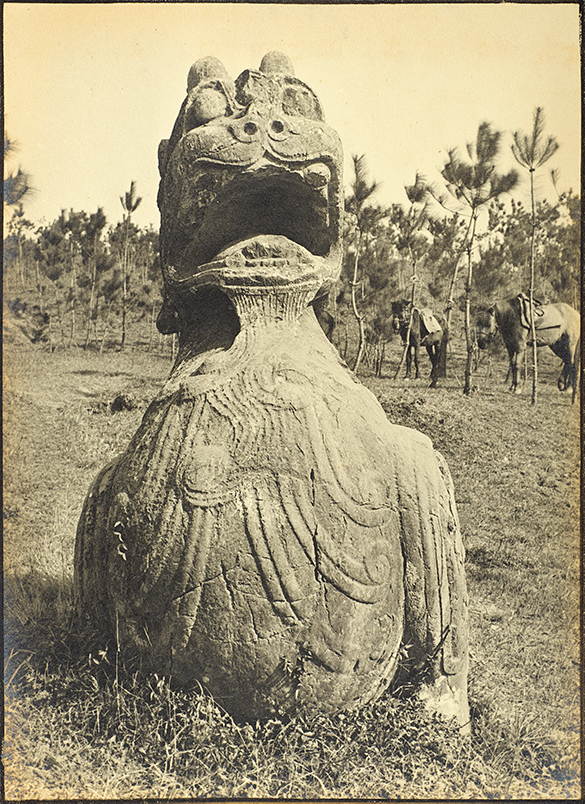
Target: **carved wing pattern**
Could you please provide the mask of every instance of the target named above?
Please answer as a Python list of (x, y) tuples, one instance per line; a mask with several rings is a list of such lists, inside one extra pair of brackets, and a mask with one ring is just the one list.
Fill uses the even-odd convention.
[[(343, 393), (333, 384), (328, 395), (312, 393), (310, 380), (299, 367), (271, 362), (256, 363), (215, 386), (203, 377), (206, 392), (194, 396), (184, 383), (168, 398), (153, 404), (125, 457), (102, 474), (86, 506), (80, 550), (92, 550), (85, 563), (91, 568), (92, 593), (107, 579), (114, 598), (128, 601), (126, 615), (135, 642), (147, 639), (187, 649), (210, 572), (209, 559), (225, 535), (227, 508), (237, 510), (265, 593), (284, 627), (306, 628), (305, 649), (322, 665), (348, 674), (363, 657), (364, 635), (348, 636), (351, 620), (370, 632), (370, 662), (390, 665), (401, 641), (404, 616), (415, 656), (423, 660), (430, 656), (448, 673), (458, 672), (466, 636), (461, 631), (466, 605), (462, 547), (448, 468), (424, 436), (396, 426), (393, 444), (375, 433), (389, 426), (381, 410), (371, 407), (369, 392), (362, 388), (363, 415), (344, 408)], [(93, 523), (104, 516), (97, 509), (113, 489), (113, 503), (107, 511), (106, 558), (97, 556), (105, 540), (95, 537)], [(345, 622), (331, 620), (331, 595), (344, 613)], [(96, 559), (103, 571), (95, 575)]]

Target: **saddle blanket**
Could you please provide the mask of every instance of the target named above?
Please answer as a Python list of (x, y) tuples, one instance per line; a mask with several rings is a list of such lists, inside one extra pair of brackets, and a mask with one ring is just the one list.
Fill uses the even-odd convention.
[[(520, 323), (523, 328), (530, 329), (530, 301), (528, 296), (523, 293), (518, 294), (519, 310)], [(537, 326), (538, 318), (543, 315), (542, 303), (535, 299), (533, 303), (533, 307), (535, 320), (535, 326)]]
[(423, 308), (419, 310), (419, 315), (424, 326), (429, 334), (441, 331), (441, 327), (439, 323), (433, 314), (431, 308)]

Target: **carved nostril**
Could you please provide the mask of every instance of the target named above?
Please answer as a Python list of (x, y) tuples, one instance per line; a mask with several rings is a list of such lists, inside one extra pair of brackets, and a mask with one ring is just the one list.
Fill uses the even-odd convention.
[(284, 130), (284, 125), (282, 121), (278, 120), (274, 120), (272, 123), (271, 127), (273, 132), (278, 133), (282, 133)]
[(243, 129), (246, 134), (252, 135), (256, 133), (258, 129), (258, 126), (253, 122), (248, 122), (244, 125)]

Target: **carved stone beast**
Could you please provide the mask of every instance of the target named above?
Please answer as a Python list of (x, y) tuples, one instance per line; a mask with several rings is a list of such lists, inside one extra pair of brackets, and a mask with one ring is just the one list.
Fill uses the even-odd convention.
[(449, 470), (425, 435), (390, 423), (374, 396), (356, 381), (320, 328), (311, 305), (327, 293), (338, 276), (341, 262), (342, 154), (338, 136), (325, 122), (315, 93), (295, 77), (287, 57), (274, 53), (266, 55), (258, 71), (247, 70), (233, 83), (217, 59), (202, 59), (190, 69), (187, 95), (170, 138), (160, 148), (161, 261), (165, 284), (159, 329), (179, 333), (179, 353), (167, 383), (149, 407), (125, 454), (101, 472), (87, 498), (79, 525), (75, 560), (77, 604), (82, 614), (116, 634), (120, 649), (185, 686), (203, 684), (231, 714), (251, 718), (309, 710), (329, 712), (357, 707), (379, 695), (400, 671), (434, 707), (467, 724), (467, 602), (463, 551)]

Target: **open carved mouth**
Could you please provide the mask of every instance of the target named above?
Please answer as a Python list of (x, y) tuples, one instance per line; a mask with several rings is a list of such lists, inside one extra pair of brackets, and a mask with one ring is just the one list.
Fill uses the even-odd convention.
[(224, 271), (224, 279), (229, 281), (226, 271), (243, 284), (279, 284), (286, 276), (290, 282), (312, 272), (316, 281), (320, 275), (321, 282), (336, 271), (340, 252), (340, 219), (339, 184), (333, 162), (318, 160), (295, 170), (275, 163), (229, 175), (230, 171), (216, 169), (208, 165), (205, 172), (199, 168), (199, 176), (191, 178), (190, 202), (193, 206), (193, 222), (189, 228), (182, 226), (169, 245), (167, 276), (174, 283), (194, 285), (217, 284), (220, 272)]

